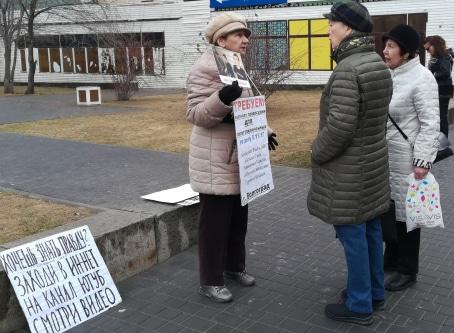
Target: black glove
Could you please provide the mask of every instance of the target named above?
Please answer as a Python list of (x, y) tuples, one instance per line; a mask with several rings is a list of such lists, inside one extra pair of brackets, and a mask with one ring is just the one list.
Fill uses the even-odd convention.
[(276, 134), (273, 132), (268, 138), (268, 144), (269, 150), (275, 150), (278, 145), (278, 141), (274, 138), (276, 138)]
[(240, 97), (242, 93), (242, 87), (239, 87), (238, 82), (239, 81), (235, 81), (231, 84), (233, 85), (228, 85), (222, 88), (219, 92), (219, 97), (222, 102), (226, 105), (230, 105), (233, 101)]
[(233, 124), (234, 122), (234, 120), (233, 113), (230, 113), (228, 114), (223, 118), (222, 123), (226, 123)]

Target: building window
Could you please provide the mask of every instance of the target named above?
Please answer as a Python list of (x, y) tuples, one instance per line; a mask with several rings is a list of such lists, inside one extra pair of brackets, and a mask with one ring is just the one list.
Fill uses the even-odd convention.
[(142, 59), (143, 59), (142, 55), (141, 48), (135, 47), (133, 48), (128, 48), (129, 69), (129, 70), (137, 75), (141, 75), (143, 73), (142, 64)]
[(75, 61), (75, 65), (76, 73), (86, 73), (86, 65), (85, 52), (85, 48), (75, 48), (74, 51)]
[(121, 47), (119, 48), (115, 48), (114, 52), (115, 62), (115, 72), (119, 74), (125, 74), (128, 72), (127, 65), (127, 57), (126, 48)]
[(110, 74), (114, 73), (114, 49), (110, 48), (103, 48), (101, 49), (100, 50), (100, 57), (101, 73), (106, 74)]
[(48, 49), (46, 48), (40, 48), (39, 47), (38, 52), (39, 71), (44, 73), (49, 72), (49, 64)]
[(63, 61), (63, 72), (68, 73), (72, 73), (74, 72), (73, 49), (71, 48), (64, 48), (62, 49)]
[(88, 69), (88, 73), (99, 73), (99, 65), (98, 48), (87, 48), (87, 57)]
[(249, 49), (245, 59), (246, 65), (249, 69), (267, 70), (288, 69), (288, 50), (287, 27), (287, 21), (259, 21), (257, 22), (248, 22), (248, 26), (252, 31)]
[(27, 65), (25, 49), (20, 49), (21, 68), (22, 73), (27, 71)]
[[(40, 72), (67, 73), (93, 74), (98, 73), (106, 74), (121, 73), (133, 71), (138, 75), (165, 75), (164, 51), (165, 43), (163, 31), (144, 33), (103, 34), (57, 35), (35, 35), (33, 42), (35, 55), (38, 59)], [(20, 51), (22, 72), (27, 70), (25, 49), (27, 45), (25, 36), (20, 36), (17, 41)]]
[(145, 47), (144, 50), (144, 54), (145, 74), (148, 75), (153, 75), (154, 73), (154, 67), (153, 48), (149, 47)]
[(50, 48), (49, 50), (50, 58), (51, 72), (61, 72), (61, 67), (60, 48)]
[(333, 63), (330, 57), (331, 53), (331, 48), (328, 36), (328, 20), (324, 19), (313, 19), (309, 20), (289, 20), (289, 47), (290, 53), (289, 57), (290, 67), (291, 70), (333, 70)]

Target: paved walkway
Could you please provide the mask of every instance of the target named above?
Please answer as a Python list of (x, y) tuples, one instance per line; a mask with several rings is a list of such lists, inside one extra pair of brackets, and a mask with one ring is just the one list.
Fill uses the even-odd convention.
[[(231, 304), (215, 304), (198, 295), (197, 249), (194, 247), (151, 269), (117, 284), (124, 301), (118, 307), (72, 330), (72, 333), (120, 332), (124, 333), (145, 332), (294, 332), (454, 332), (454, 235), (453, 226), (454, 206), (454, 157), (436, 165), (433, 171), (440, 184), (446, 229), (422, 230), (421, 266), (418, 283), (408, 291), (388, 294), (386, 311), (375, 313), (375, 323), (368, 328), (334, 322), (324, 317), (323, 310), (326, 303), (336, 301), (345, 284), (346, 272), (343, 253), (331, 227), (309, 216), (306, 207), (306, 199), (310, 178), (310, 170), (281, 167), (273, 167), (276, 190), (250, 205), (250, 223), (247, 243), (249, 271), (257, 277), (257, 287), (246, 288), (230, 285), (235, 298)], [(49, 139), (0, 132), (0, 186), (6, 188), (102, 207), (135, 211), (148, 211), (153, 204), (141, 200), (139, 195), (187, 182), (186, 156), (133, 149)]]
[(153, 268), (118, 284), (123, 301), (118, 307), (71, 331), (72, 333), (85, 332), (121, 332), (125, 333), (144, 332), (290, 332), (438, 332), (454, 332), (454, 233), (453, 228), (454, 204), (454, 159), (448, 159), (438, 164), (433, 171), (440, 183), (446, 229), (422, 230), (421, 266), (417, 284), (407, 291), (387, 294), (386, 310), (375, 314), (375, 323), (367, 328), (331, 321), (322, 314), (326, 303), (337, 301), (346, 282), (346, 271), (343, 253), (331, 227), (309, 216), (305, 204), (310, 175), (308, 170), (274, 167), (276, 191), (250, 205), (250, 221), (247, 246), (249, 271), (257, 277), (257, 286), (250, 288), (242, 288), (229, 283), (235, 298), (231, 304), (215, 304), (197, 294), (198, 280), (196, 247), (184, 252)]

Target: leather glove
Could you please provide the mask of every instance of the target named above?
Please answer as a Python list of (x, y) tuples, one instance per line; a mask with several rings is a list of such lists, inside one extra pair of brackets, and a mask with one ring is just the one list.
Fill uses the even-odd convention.
[(276, 134), (273, 132), (268, 138), (268, 144), (269, 150), (275, 150), (278, 145), (278, 142), (276, 138)]
[(228, 114), (222, 119), (222, 123), (227, 123), (232, 124), (234, 123), (234, 119), (233, 114), (232, 112)]
[(226, 105), (230, 105), (233, 101), (240, 97), (242, 93), (242, 87), (239, 87), (238, 82), (239, 81), (235, 81), (231, 84), (233, 85), (228, 85), (222, 88), (219, 92), (219, 97), (222, 102)]

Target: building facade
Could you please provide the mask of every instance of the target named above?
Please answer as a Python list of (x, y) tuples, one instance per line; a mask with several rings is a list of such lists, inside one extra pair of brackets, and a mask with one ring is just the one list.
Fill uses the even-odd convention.
[[(135, 71), (140, 87), (184, 87), (187, 73), (199, 55), (205, 51), (207, 46), (202, 33), (211, 18), (225, 11), (234, 11), (245, 16), (252, 31), (251, 50), (252, 60), (249, 64), (251, 69), (276, 69), (290, 73), (285, 83), (293, 85), (320, 85), (326, 82), (335, 64), (330, 57), (330, 46), (327, 33), (328, 23), (323, 14), (329, 11), (333, 1), (281, 0), (210, 0), (139, 0), (106, 1), (110, 4), (103, 12), (72, 20), (60, 17), (42, 17), (34, 41), (33, 55), (37, 63), (35, 82), (50, 84), (99, 84), (112, 82), (111, 74)], [(454, 0), (379, 0), (362, 2), (370, 11), (374, 21), (374, 32), (378, 53), (382, 50), (381, 36), (397, 24), (404, 23), (412, 26), (423, 36), (438, 34), (446, 39), (448, 46), (454, 46)], [(28, 73), (26, 39), (21, 37), (18, 42), (18, 63), (15, 76), (15, 82), (26, 82)], [(0, 47), (0, 74), (3, 79), (3, 49)], [(425, 61), (426, 53), (421, 48), (421, 59)]]

